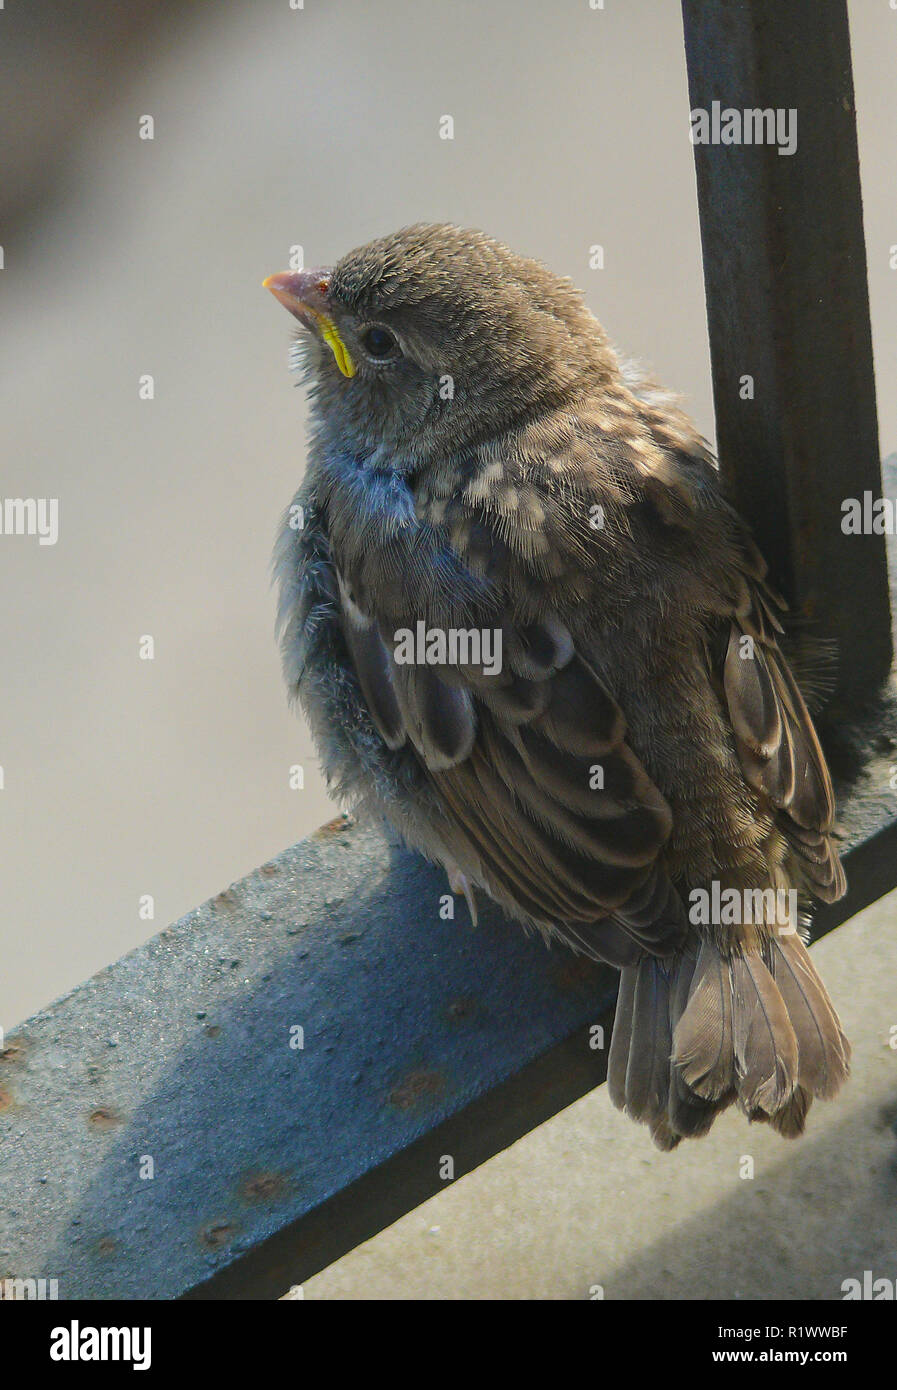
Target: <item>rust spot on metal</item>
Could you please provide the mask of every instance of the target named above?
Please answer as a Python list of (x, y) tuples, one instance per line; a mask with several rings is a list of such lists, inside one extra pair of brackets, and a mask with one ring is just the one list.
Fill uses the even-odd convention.
[(14, 1102), (12, 1094), (6, 1088), (0, 1087), (0, 1113), (12, 1108)]
[(558, 960), (552, 971), (553, 980), (557, 988), (563, 991), (581, 990), (584, 986), (595, 986), (606, 974), (607, 967), (602, 966), (584, 956), (571, 954), (568, 958)]
[(418, 1069), (411, 1072), (391, 1090), (388, 1099), (390, 1104), (401, 1110), (412, 1109), (441, 1094), (445, 1088), (445, 1078), (438, 1072), (425, 1069)]
[(447, 1015), (452, 1020), (460, 1020), (471, 1017), (478, 1011), (478, 1004), (474, 996), (463, 996), (450, 1002), (447, 1009)]
[(118, 1248), (118, 1242), (112, 1237), (108, 1235), (104, 1235), (98, 1240), (95, 1248), (97, 1253), (102, 1256), (109, 1256), (115, 1253)]
[(122, 1117), (110, 1108), (102, 1107), (92, 1111), (88, 1118), (88, 1122), (93, 1128), (101, 1130), (110, 1130), (123, 1122)]
[(11, 1065), (22, 1061), (25, 1055), (26, 1047), (22, 1040), (16, 1038), (12, 1038), (7, 1041), (6, 1045), (0, 1052), (0, 1062)]
[(348, 830), (356, 824), (356, 818), (348, 814), (344, 814), (323, 825), (313, 832), (311, 839), (326, 839), (332, 837)]
[(231, 889), (226, 889), (212, 899), (212, 905), (223, 910), (233, 910), (237, 905), (237, 901), (235, 896)]
[(281, 1174), (270, 1172), (257, 1172), (247, 1177), (241, 1185), (240, 1193), (244, 1200), (252, 1202), (270, 1202), (283, 1195), (287, 1185), (285, 1177)]
[(228, 1244), (237, 1232), (234, 1224), (225, 1220), (210, 1223), (200, 1231), (200, 1242), (210, 1249), (218, 1249)]

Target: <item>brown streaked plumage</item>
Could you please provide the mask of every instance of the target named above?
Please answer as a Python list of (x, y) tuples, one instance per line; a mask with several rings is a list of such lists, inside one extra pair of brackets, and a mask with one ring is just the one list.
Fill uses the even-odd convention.
[[(832, 1097), (848, 1071), (849, 1045), (790, 914), (783, 931), (765, 898), (758, 923), (697, 920), (695, 892), (771, 893), (790, 888), (829, 901), (844, 893), (844, 874), (831, 841), (834, 809), (830, 779), (806, 705), (780, 648), (785, 606), (767, 584), (765, 562), (723, 493), (710, 453), (674, 400), (617, 356), (573, 285), (478, 232), (418, 225), (352, 252), (333, 269), (272, 277), (269, 286), (308, 330), (297, 349), (312, 388), (313, 426), (307, 477), (296, 500), (305, 509), (304, 529), (285, 526), (277, 551), (287, 683), (303, 704), (336, 794), (385, 817), (418, 849), (447, 868), (454, 891), (484, 891), (521, 923), (623, 970), (609, 1065), (609, 1093), (666, 1148), (708, 1130), (716, 1113), (732, 1103), (790, 1136), (801, 1132), (811, 1099)], [(500, 632), (502, 670), (492, 675), (482, 652), (458, 651), (441, 665), (400, 663), (399, 633)]]

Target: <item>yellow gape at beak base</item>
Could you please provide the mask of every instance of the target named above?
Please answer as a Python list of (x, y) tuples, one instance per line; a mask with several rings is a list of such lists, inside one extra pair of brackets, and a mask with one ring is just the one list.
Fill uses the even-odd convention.
[(349, 352), (341, 338), (332, 319), (325, 315), (321, 314), (319, 320), (321, 334), (333, 353), (337, 365), (341, 373), (348, 379), (355, 375), (356, 368)]

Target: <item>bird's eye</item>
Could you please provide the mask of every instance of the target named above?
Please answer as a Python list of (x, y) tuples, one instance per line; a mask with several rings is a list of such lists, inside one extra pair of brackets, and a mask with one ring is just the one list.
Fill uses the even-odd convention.
[(400, 355), (399, 345), (394, 335), (388, 330), (379, 326), (371, 326), (361, 336), (361, 343), (367, 353), (373, 358), (379, 360), (386, 360)]

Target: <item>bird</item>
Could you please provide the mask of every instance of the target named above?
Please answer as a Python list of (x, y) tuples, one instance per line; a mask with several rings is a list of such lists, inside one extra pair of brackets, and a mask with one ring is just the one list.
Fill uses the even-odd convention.
[(846, 877), (833, 841), (835, 805), (830, 774), (800, 685), (786, 659), (788, 613), (750, 531), (726, 497), (717, 461), (675, 395), (615, 348), (573, 282), (478, 230), (420, 222), (351, 251), (330, 267), (279, 272), (262, 283), (299, 323), (291, 362), (309, 391), (307, 468), (278, 535), (274, 561), (284, 676), (309, 725), (330, 788), (346, 808), (376, 816), (447, 874), (452, 892), (466, 896), (474, 923), (479, 893), (525, 928), (621, 972), (607, 1071), (609, 1096), (665, 1150), (705, 1133), (730, 1104), (788, 1138), (802, 1133), (812, 1100), (833, 1098), (849, 1071), (850, 1045), (805, 943), (810, 905), (842, 896)]

